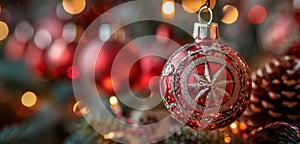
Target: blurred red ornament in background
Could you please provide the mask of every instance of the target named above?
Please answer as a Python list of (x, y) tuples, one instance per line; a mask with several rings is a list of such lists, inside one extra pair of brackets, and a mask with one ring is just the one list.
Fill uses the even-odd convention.
[(66, 74), (68, 68), (72, 63), (74, 53), (76, 46), (76, 44), (74, 43), (67, 44), (64, 40), (60, 39), (58, 39), (54, 41), (54, 42), (46, 52), (46, 65), (49, 72), (52, 77), (64, 77), (68, 76)]
[(46, 17), (42, 19), (37, 23), (39, 24), (36, 24), (36, 29), (40, 30), (42, 29), (48, 31), (53, 38), (57, 38), (61, 37), (61, 36), (63, 29), (63, 22), (61, 21), (57, 18), (52, 16), (53, 17)]
[(33, 42), (29, 42), (26, 54), (25, 55), (25, 62), (32, 71), (39, 76), (45, 76), (49, 74), (46, 74), (46, 65), (44, 57), (45, 57), (45, 51), (37, 47)]
[[(78, 35), (79, 31), (76, 25), (72, 23), (65, 23), (69, 27), (64, 27), (63, 22), (54, 17), (50, 16), (42, 19), (33, 27), (27, 22), (20, 22), (15, 30), (15, 36), (11, 38), (11, 42), (6, 44), (7, 49), (5, 55), (11, 59), (17, 60), (24, 56), (25, 62), (32, 71), (40, 78), (52, 79), (55, 78), (68, 78), (67, 69), (71, 66), (74, 54), (77, 44), (75, 40)], [(14, 47), (12, 46), (18, 46), (18, 50)], [(19, 39), (25, 42), (16, 41)], [(68, 32), (66, 35), (66, 31)]]
[(300, 24), (300, 13), (299, 9), (295, 11), (294, 16), (295, 20), (299, 26)]
[(93, 12), (94, 13), (98, 15), (100, 15), (112, 7), (113, 7), (114, 4), (113, 1), (109, 1), (105, 0), (103, 1), (96, 1), (91, 4), (91, 8)]
[[(156, 36), (157, 41), (161, 43), (165, 43), (169, 41), (170, 40), (166, 38), (173, 38), (174, 32), (170, 26), (166, 24), (162, 24), (157, 28), (156, 33), (157, 38)], [(163, 37), (165, 38), (162, 38)]]
[[(135, 50), (134, 45), (128, 45), (124, 49), (125, 44), (120, 42), (116, 40), (107, 40), (101, 48), (99, 47), (96, 49), (98, 52), (97, 58), (95, 66), (95, 79), (97, 84), (101, 91), (108, 95), (108, 96), (116, 94), (116, 91), (120, 92), (124, 92), (129, 90), (122, 85), (130, 84), (128, 85), (133, 85), (139, 77), (141, 72), (141, 68), (139, 63), (135, 64), (130, 62), (133, 59), (137, 59), (138, 54)], [(112, 68), (114, 67), (118, 70), (117, 74), (112, 75)], [(118, 53), (122, 50), (122, 54)], [(117, 56), (118, 60), (116, 61)]]
[(258, 29), (259, 35), (259, 39), (261, 43), (262, 47), (264, 51), (271, 55), (282, 55), (286, 53), (292, 45), (293, 46), (299, 39), (299, 26), (296, 22), (294, 18), (294, 15), (292, 11), (284, 7), (278, 11), (269, 15), (264, 23), (261, 24)]
[(67, 74), (68, 78), (70, 78), (72, 80), (76, 79), (80, 76), (80, 72), (78, 68), (79, 67), (74, 66), (70, 66), (67, 70)]
[(4, 49), (5, 57), (9, 60), (14, 61), (18, 61), (22, 59), (23, 58), (27, 48), (26, 49), (27, 43), (23, 42), (20, 41), (16, 39), (16, 37), (12, 35), (12, 36), (9, 37), (7, 41)]
[(157, 77), (159, 79), (160, 76), (163, 69), (163, 67), (166, 61), (166, 59), (156, 56), (149, 55), (151, 56), (146, 56), (138, 60), (140, 61), (142, 73), (139, 79), (138, 86), (139, 89), (144, 89), (142, 90), (154, 88), (156, 87), (159, 88), (159, 81), (158, 81), (153, 78)]
[(32, 69), (35, 74), (42, 78), (65, 78), (67, 75), (67, 71), (68, 67), (72, 64), (73, 56), (75, 49), (76, 45), (72, 43), (70, 44), (65, 43), (63, 40), (57, 40), (49, 47), (51, 48), (42, 49), (38, 48), (32, 41), (28, 45), (28, 49), (25, 55), (25, 61), (31, 70)]

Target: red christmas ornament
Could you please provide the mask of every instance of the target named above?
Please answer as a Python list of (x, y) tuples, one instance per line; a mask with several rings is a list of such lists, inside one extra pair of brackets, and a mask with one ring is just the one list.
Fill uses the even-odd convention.
[[(25, 53), (25, 60), (27, 64), (36, 75), (41, 78), (51, 79), (56, 78), (67, 78), (67, 69), (71, 66), (73, 59), (74, 54), (77, 43), (70, 43), (65, 40), (64, 34), (62, 34), (63, 28), (63, 24), (57, 19), (52, 17), (48, 17), (50, 18), (42, 19), (36, 27), (37, 32), (35, 33), (34, 38), (29, 41), (27, 45), (27, 50)], [(49, 24), (49, 21), (53, 21), (53, 25)]]
[(271, 55), (275, 55), (276, 56), (286, 54), (289, 49), (292, 46), (298, 41), (300, 36), (299, 33), (299, 26), (296, 21), (293, 14), (292, 9), (287, 8), (288, 5), (284, 2), (280, 10), (276, 10), (278, 11), (269, 15), (265, 22), (258, 26), (258, 31), (260, 43), (262, 47), (265, 52)]
[[(165, 59), (155, 56), (147, 56), (142, 58), (138, 61), (140, 61), (142, 73), (140, 77), (139, 84), (140, 87), (148, 89), (149, 87), (150, 81), (156, 76), (160, 76), (164, 65), (166, 61)], [(157, 85), (158, 87), (158, 84)]]
[(168, 38), (163, 38), (158, 36), (155, 40), (147, 41), (149, 42), (142, 44), (147, 47), (145, 47), (140, 49), (140, 58), (137, 62), (136, 64), (140, 65), (141, 69), (141, 73), (138, 79), (138, 82), (130, 88), (134, 91), (135, 95), (136, 94), (143, 97), (147, 97), (150, 96), (150, 97), (159, 95), (159, 81), (162, 70), (166, 62), (166, 58), (170, 56), (173, 52), (177, 50), (178, 46), (174, 43), (168, 40)]
[(24, 58), (26, 63), (29, 67), (37, 76), (42, 77), (50, 77), (48, 71), (47, 73), (47, 69), (45, 59), (45, 52), (44, 50), (37, 47), (34, 43), (35, 42), (29, 42), (26, 54), (25, 53), (25, 58)]
[[(102, 92), (109, 96), (114, 95), (118, 92), (118, 93), (126, 91), (128, 91), (127, 87), (124, 87), (125, 84), (133, 85), (139, 77), (141, 69), (140, 65), (139, 63), (134, 65), (134, 62), (132, 65), (130, 64), (131, 60), (136, 58), (137, 54), (134, 49), (134, 45), (129, 45), (129, 48), (124, 48), (125, 44), (120, 42), (116, 40), (109, 40), (104, 43), (99, 52), (97, 57), (97, 61), (95, 67), (95, 79), (98, 86)], [(112, 73), (113, 67), (117, 68), (119, 70), (117, 75)], [(119, 55), (119, 51), (120, 53), (122, 49), (122, 54)], [(117, 61), (115, 60), (118, 59)]]
[(18, 61), (22, 59), (23, 58), (26, 51), (26, 50), (27, 43), (26, 42), (22, 42), (18, 40), (17, 39), (14, 35), (13, 35), (9, 37), (7, 41), (5, 46), (4, 53), (6, 58), (12, 61)]
[(43, 49), (42, 49), (36, 46), (33, 42), (29, 42), (26, 54), (25, 55), (25, 61), (29, 67), (33, 70), (33, 72), (41, 78), (51, 79), (54, 78), (63, 78), (67, 77), (67, 69), (71, 66), (76, 45), (74, 43), (68, 44), (63, 40), (61, 39), (57, 39), (49, 48)]
[(46, 55), (45, 60), (47, 68), (48, 71), (51, 76), (51, 77), (55, 78), (60, 77), (62, 78), (67, 76), (67, 70), (72, 63), (73, 58), (76, 45), (75, 43), (71, 43), (69, 44), (62, 39), (58, 39), (54, 41), (54, 42), (46, 51)]
[[(178, 50), (170, 57), (163, 70), (161, 77), (160, 87), (163, 100), (167, 108), (176, 119), (188, 126), (197, 130), (211, 130), (224, 127), (232, 123), (237, 117), (241, 115), (245, 108), (249, 99), (251, 88), (251, 81), (249, 68), (243, 59), (234, 51), (229, 47), (219, 42), (218, 37), (218, 29), (217, 24), (211, 23), (211, 19), (207, 24), (203, 24), (195, 23), (194, 32), (195, 42), (190, 44), (186, 44)], [(210, 8), (204, 7), (198, 13), (205, 9), (209, 9), (212, 19), (212, 13)]]

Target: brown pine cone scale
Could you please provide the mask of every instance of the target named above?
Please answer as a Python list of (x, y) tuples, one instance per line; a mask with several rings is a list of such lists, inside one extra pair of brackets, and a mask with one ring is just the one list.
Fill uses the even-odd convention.
[(300, 60), (294, 56), (281, 56), (283, 57), (274, 58), (267, 62), (263, 68), (259, 69), (253, 73), (252, 78), (252, 87), (253, 91), (250, 100), (250, 104), (249, 109), (254, 113), (260, 113), (269, 115), (277, 120), (282, 120), (296, 122), (300, 122), (300, 104), (299, 106), (300, 98)]

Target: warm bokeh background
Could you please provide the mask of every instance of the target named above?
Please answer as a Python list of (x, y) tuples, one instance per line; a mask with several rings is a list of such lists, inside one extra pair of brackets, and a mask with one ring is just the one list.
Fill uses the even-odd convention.
[[(80, 77), (80, 72), (76, 66), (72, 66), (72, 62), (77, 45), (81, 36), (87, 27), (100, 15), (109, 9), (128, 1), (129, 0), (0, 0), (0, 143), (73, 143), (77, 137), (69, 137), (75, 134), (74, 129), (79, 129), (87, 125), (81, 115), (89, 112), (88, 108), (79, 109), (77, 105), (85, 105), (80, 101), (76, 101), (73, 92), (72, 81)], [(223, 40), (240, 54), (248, 63), (252, 71), (262, 67), (268, 59), (289, 53), (294, 46), (292, 54), (300, 55), (297, 44), (299, 40), (300, 8), (300, 0), (210, 0), (210, 5), (214, 12), (214, 21), (220, 24), (220, 34)], [(181, 45), (192, 41), (192, 38), (177, 27), (156, 21), (145, 21), (129, 25), (119, 30), (106, 46), (103, 55), (109, 56), (97, 63), (95, 69), (97, 86), (106, 96), (107, 104), (113, 108), (118, 102), (112, 89), (112, 81), (109, 75), (110, 65), (114, 57), (126, 42), (143, 35), (155, 35), (167, 37), (177, 42)], [(149, 97), (149, 82), (153, 76), (159, 76), (166, 60), (158, 57), (145, 57), (136, 63), (131, 70), (134, 76), (129, 78), (132, 89), (142, 97)], [(162, 0), (152, 11), (161, 11), (161, 18), (172, 21), (177, 13), (173, 3), (179, 3), (187, 13), (196, 13), (206, 1), (202, 0)], [(233, 135), (239, 133), (242, 137), (247, 138), (249, 134), (243, 134), (235, 129), (243, 130), (247, 129), (246, 124), (237, 122), (230, 125), (234, 133), (226, 132), (218, 142), (238, 142)], [(101, 42), (108, 39), (113, 22), (99, 26), (99, 38)], [(123, 112), (126, 117), (130, 117), (131, 110), (124, 108)], [(180, 134), (172, 136), (174, 140), (180, 141)], [(157, 43), (166, 44), (162, 39), (157, 39)], [(142, 50), (147, 53), (147, 46), (143, 46)], [(88, 143), (97, 142), (90, 139)], [(192, 20), (185, 23), (195, 23)], [(97, 143), (103, 143), (101, 138)], [(88, 129), (82, 131), (88, 133)], [(299, 103), (299, 98), (295, 101)], [(209, 140), (214, 138), (205, 138)], [(109, 136), (104, 138), (109, 139)]]

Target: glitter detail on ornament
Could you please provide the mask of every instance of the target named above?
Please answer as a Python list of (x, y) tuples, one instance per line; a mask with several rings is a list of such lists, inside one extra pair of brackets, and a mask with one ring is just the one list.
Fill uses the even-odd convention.
[(220, 43), (218, 37), (217, 24), (214, 23), (206, 25), (196, 23), (194, 29), (195, 43), (187, 44), (175, 52), (168, 60), (163, 70), (160, 83), (161, 95), (164, 103), (175, 119), (196, 130), (205, 130), (207, 131), (224, 127), (229, 125), (238, 117), (242, 114), (246, 107), (250, 97), (251, 87), (251, 81), (249, 68), (243, 59), (234, 51), (229, 47)]

